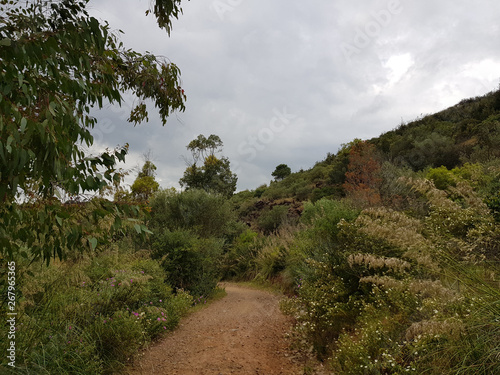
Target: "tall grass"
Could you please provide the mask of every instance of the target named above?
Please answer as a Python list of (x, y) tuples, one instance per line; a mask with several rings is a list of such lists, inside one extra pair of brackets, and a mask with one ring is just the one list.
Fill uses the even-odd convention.
[[(96, 256), (87, 256), (76, 262), (54, 262), (49, 266), (31, 265), (19, 258), (18, 299), (16, 345), (16, 374), (110, 374), (122, 369), (138, 350), (164, 332), (176, 327), (181, 316), (189, 309), (193, 302), (192, 296), (182, 291), (175, 294), (165, 282), (166, 274), (159, 264), (150, 259), (148, 252), (136, 252), (130, 249), (130, 243), (121, 243)], [(2, 352), (6, 352), (8, 344), (3, 336), (0, 345)], [(2, 369), (9, 372), (9, 367), (2, 361)]]

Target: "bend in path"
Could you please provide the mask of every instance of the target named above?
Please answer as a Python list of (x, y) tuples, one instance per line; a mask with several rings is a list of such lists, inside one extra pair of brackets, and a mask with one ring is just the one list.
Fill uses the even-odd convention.
[(155, 374), (176, 375), (201, 375), (240, 374), (285, 375), (302, 374), (301, 368), (289, 350), (289, 341), (284, 338), (291, 325), (290, 320), (283, 315), (279, 309), (279, 297), (270, 293), (233, 284), (225, 284), (227, 296), (183, 320), (178, 328), (157, 344), (147, 350), (129, 371), (128, 375), (150, 375)]

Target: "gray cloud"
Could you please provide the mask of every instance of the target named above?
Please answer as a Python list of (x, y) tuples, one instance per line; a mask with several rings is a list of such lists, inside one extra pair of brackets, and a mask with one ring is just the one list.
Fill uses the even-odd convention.
[[(157, 27), (154, 18), (143, 16), (149, 2), (133, 0), (102, 0), (92, 3), (92, 14), (108, 21), (113, 29), (121, 29), (126, 33), (120, 37), (128, 47), (165, 56), (181, 68), (183, 84), (188, 96), (186, 112), (173, 116), (163, 128), (157, 116), (151, 116), (149, 123), (135, 127), (125, 122), (121, 110), (106, 108), (97, 115), (108, 127), (116, 126), (102, 137), (102, 144), (112, 146), (129, 142), (131, 146), (131, 163), (138, 162), (142, 153), (150, 149), (156, 157), (158, 176), (164, 187), (176, 186), (185, 168), (181, 155), (187, 155), (186, 145), (199, 134), (218, 134), (225, 144), (224, 153), (239, 170), (238, 189), (255, 188), (271, 179), (270, 174), (276, 165), (287, 162), (293, 169), (308, 168), (344, 143), (356, 138), (371, 138), (417, 116), (443, 109), (467, 97), (481, 95), (497, 87), (500, 76), (500, 51), (497, 47), (500, 30), (496, 17), (500, 12), (500, 3), (490, 0), (482, 0), (474, 2), (386, 0), (349, 2), (344, 0), (330, 1), (241, 0), (185, 1), (183, 16), (175, 22), (171, 37)], [(275, 121), (277, 111), (296, 117), (283, 124)]]

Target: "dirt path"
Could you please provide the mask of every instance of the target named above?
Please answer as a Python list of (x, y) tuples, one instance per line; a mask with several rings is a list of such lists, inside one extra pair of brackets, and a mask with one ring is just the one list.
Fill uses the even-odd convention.
[(290, 322), (279, 310), (279, 297), (269, 293), (233, 284), (225, 284), (227, 296), (183, 320), (179, 328), (145, 352), (143, 357), (129, 370), (129, 375), (163, 374), (167, 375), (257, 374), (268, 375), (281, 374), (286, 375), (301, 374), (301, 368), (288, 348), (290, 342), (284, 338), (290, 327)]

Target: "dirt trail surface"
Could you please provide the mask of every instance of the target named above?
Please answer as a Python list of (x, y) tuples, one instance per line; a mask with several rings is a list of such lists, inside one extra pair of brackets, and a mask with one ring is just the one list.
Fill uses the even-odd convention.
[(288, 375), (301, 374), (301, 367), (288, 348), (290, 343), (285, 337), (291, 326), (290, 321), (279, 310), (279, 297), (270, 293), (233, 284), (224, 284), (227, 296), (182, 320), (179, 328), (167, 336), (161, 341), (147, 350), (128, 372), (131, 375), (161, 374), (170, 375), (198, 375), (255, 374), (270, 375), (279, 374)]

